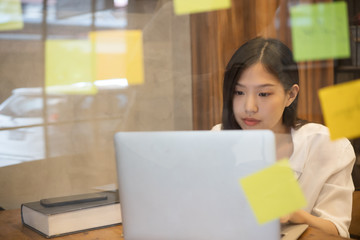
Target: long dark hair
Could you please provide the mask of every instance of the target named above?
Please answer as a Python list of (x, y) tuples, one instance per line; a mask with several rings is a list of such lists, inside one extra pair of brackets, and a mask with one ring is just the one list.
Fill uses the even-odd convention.
[[(292, 52), (287, 46), (277, 39), (268, 39), (257, 37), (247, 42), (238, 49), (234, 54), (227, 65), (225, 72), (223, 86), (223, 101), (222, 124), (222, 129), (241, 129), (240, 125), (236, 122), (233, 110), (233, 101), (235, 86), (244, 71), (251, 66), (259, 62), (264, 66), (267, 71), (277, 77), (286, 91), (287, 91), (295, 84), (299, 84), (299, 79), (297, 65), (293, 58)], [(283, 124), (288, 127), (298, 127), (304, 123), (297, 118), (297, 108), (298, 98), (297, 96), (290, 106), (286, 107), (283, 114)]]

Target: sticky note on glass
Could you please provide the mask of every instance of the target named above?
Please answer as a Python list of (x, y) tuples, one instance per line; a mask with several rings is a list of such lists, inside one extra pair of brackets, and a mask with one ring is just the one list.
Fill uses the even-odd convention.
[(329, 128), (330, 134), (331, 139), (335, 139), (343, 137), (351, 138), (355, 138), (360, 137), (360, 129), (359, 125), (360, 121), (360, 80), (357, 80), (349, 82), (335, 85), (323, 88), (319, 90), (319, 96), (323, 114), (324, 118), (325, 125)]
[(23, 22), (22, 13), (22, 9), (20, 0), (1, 0), (0, 3), (0, 31), (16, 30), (23, 29), (24, 25)]
[(174, 10), (177, 15), (186, 14), (205, 12), (217, 10), (226, 9), (231, 7), (231, 0), (174, 0)]
[(296, 61), (319, 60), (337, 58), (346, 58), (350, 57), (350, 51), (348, 23), (347, 6), (345, 1), (301, 5), (295, 6), (290, 8), (291, 28), (293, 47), (294, 58)]
[(47, 92), (54, 92), (70, 94), (94, 94), (98, 91), (94, 84), (94, 76), (93, 71), (94, 57), (92, 45), (89, 40), (47, 40), (45, 48), (45, 81), (47, 88)]
[(284, 159), (277, 162), (271, 166), (246, 177), (239, 179), (239, 183), (244, 191), (247, 199), (254, 213), (259, 224), (262, 224), (286, 215), (291, 213), (305, 206), (306, 206), (306, 201), (287, 159)]
[(136, 85), (144, 83), (143, 49), (143, 44), (142, 31), (138, 30), (112, 30), (108, 31), (90, 32), (90, 38), (94, 46), (96, 54), (95, 64), (96, 72), (95, 80), (120, 79), (126, 79), (129, 85)]

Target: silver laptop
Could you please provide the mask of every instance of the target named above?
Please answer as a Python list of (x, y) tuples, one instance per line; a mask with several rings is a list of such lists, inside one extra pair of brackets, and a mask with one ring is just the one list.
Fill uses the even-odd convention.
[(237, 180), (275, 163), (275, 140), (272, 132), (265, 130), (258, 130), (242, 131), (184, 131), (162, 132), (120, 132), (115, 135), (115, 144), (120, 202), (122, 210), (124, 240), (212, 240), (266, 239), (275, 240), (280, 239), (280, 225), (277, 219), (262, 225), (258, 224), (249, 204)]

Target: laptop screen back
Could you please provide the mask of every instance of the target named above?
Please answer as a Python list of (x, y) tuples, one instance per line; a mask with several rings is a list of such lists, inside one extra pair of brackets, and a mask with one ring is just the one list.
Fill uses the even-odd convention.
[(191, 239), (201, 240), (220, 239), (267, 239), (274, 240), (280, 238), (280, 226), (277, 220), (262, 225), (258, 224), (247, 200), (238, 182), (240, 178), (256, 172), (274, 163), (275, 159), (275, 141), (272, 132), (264, 130), (243, 131), (194, 131), (160, 132), (120, 132), (115, 135), (115, 144), (120, 201), (122, 209), (123, 227), (125, 240), (136, 239), (154, 239), (158, 240)]

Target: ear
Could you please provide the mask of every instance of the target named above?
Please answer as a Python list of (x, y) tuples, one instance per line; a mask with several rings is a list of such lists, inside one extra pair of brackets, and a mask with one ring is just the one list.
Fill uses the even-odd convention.
[(288, 90), (287, 94), (287, 98), (286, 107), (290, 106), (292, 103), (296, 98), (298, 94), (299, 90), (299, 86), (296, 84), (295, 84)]

